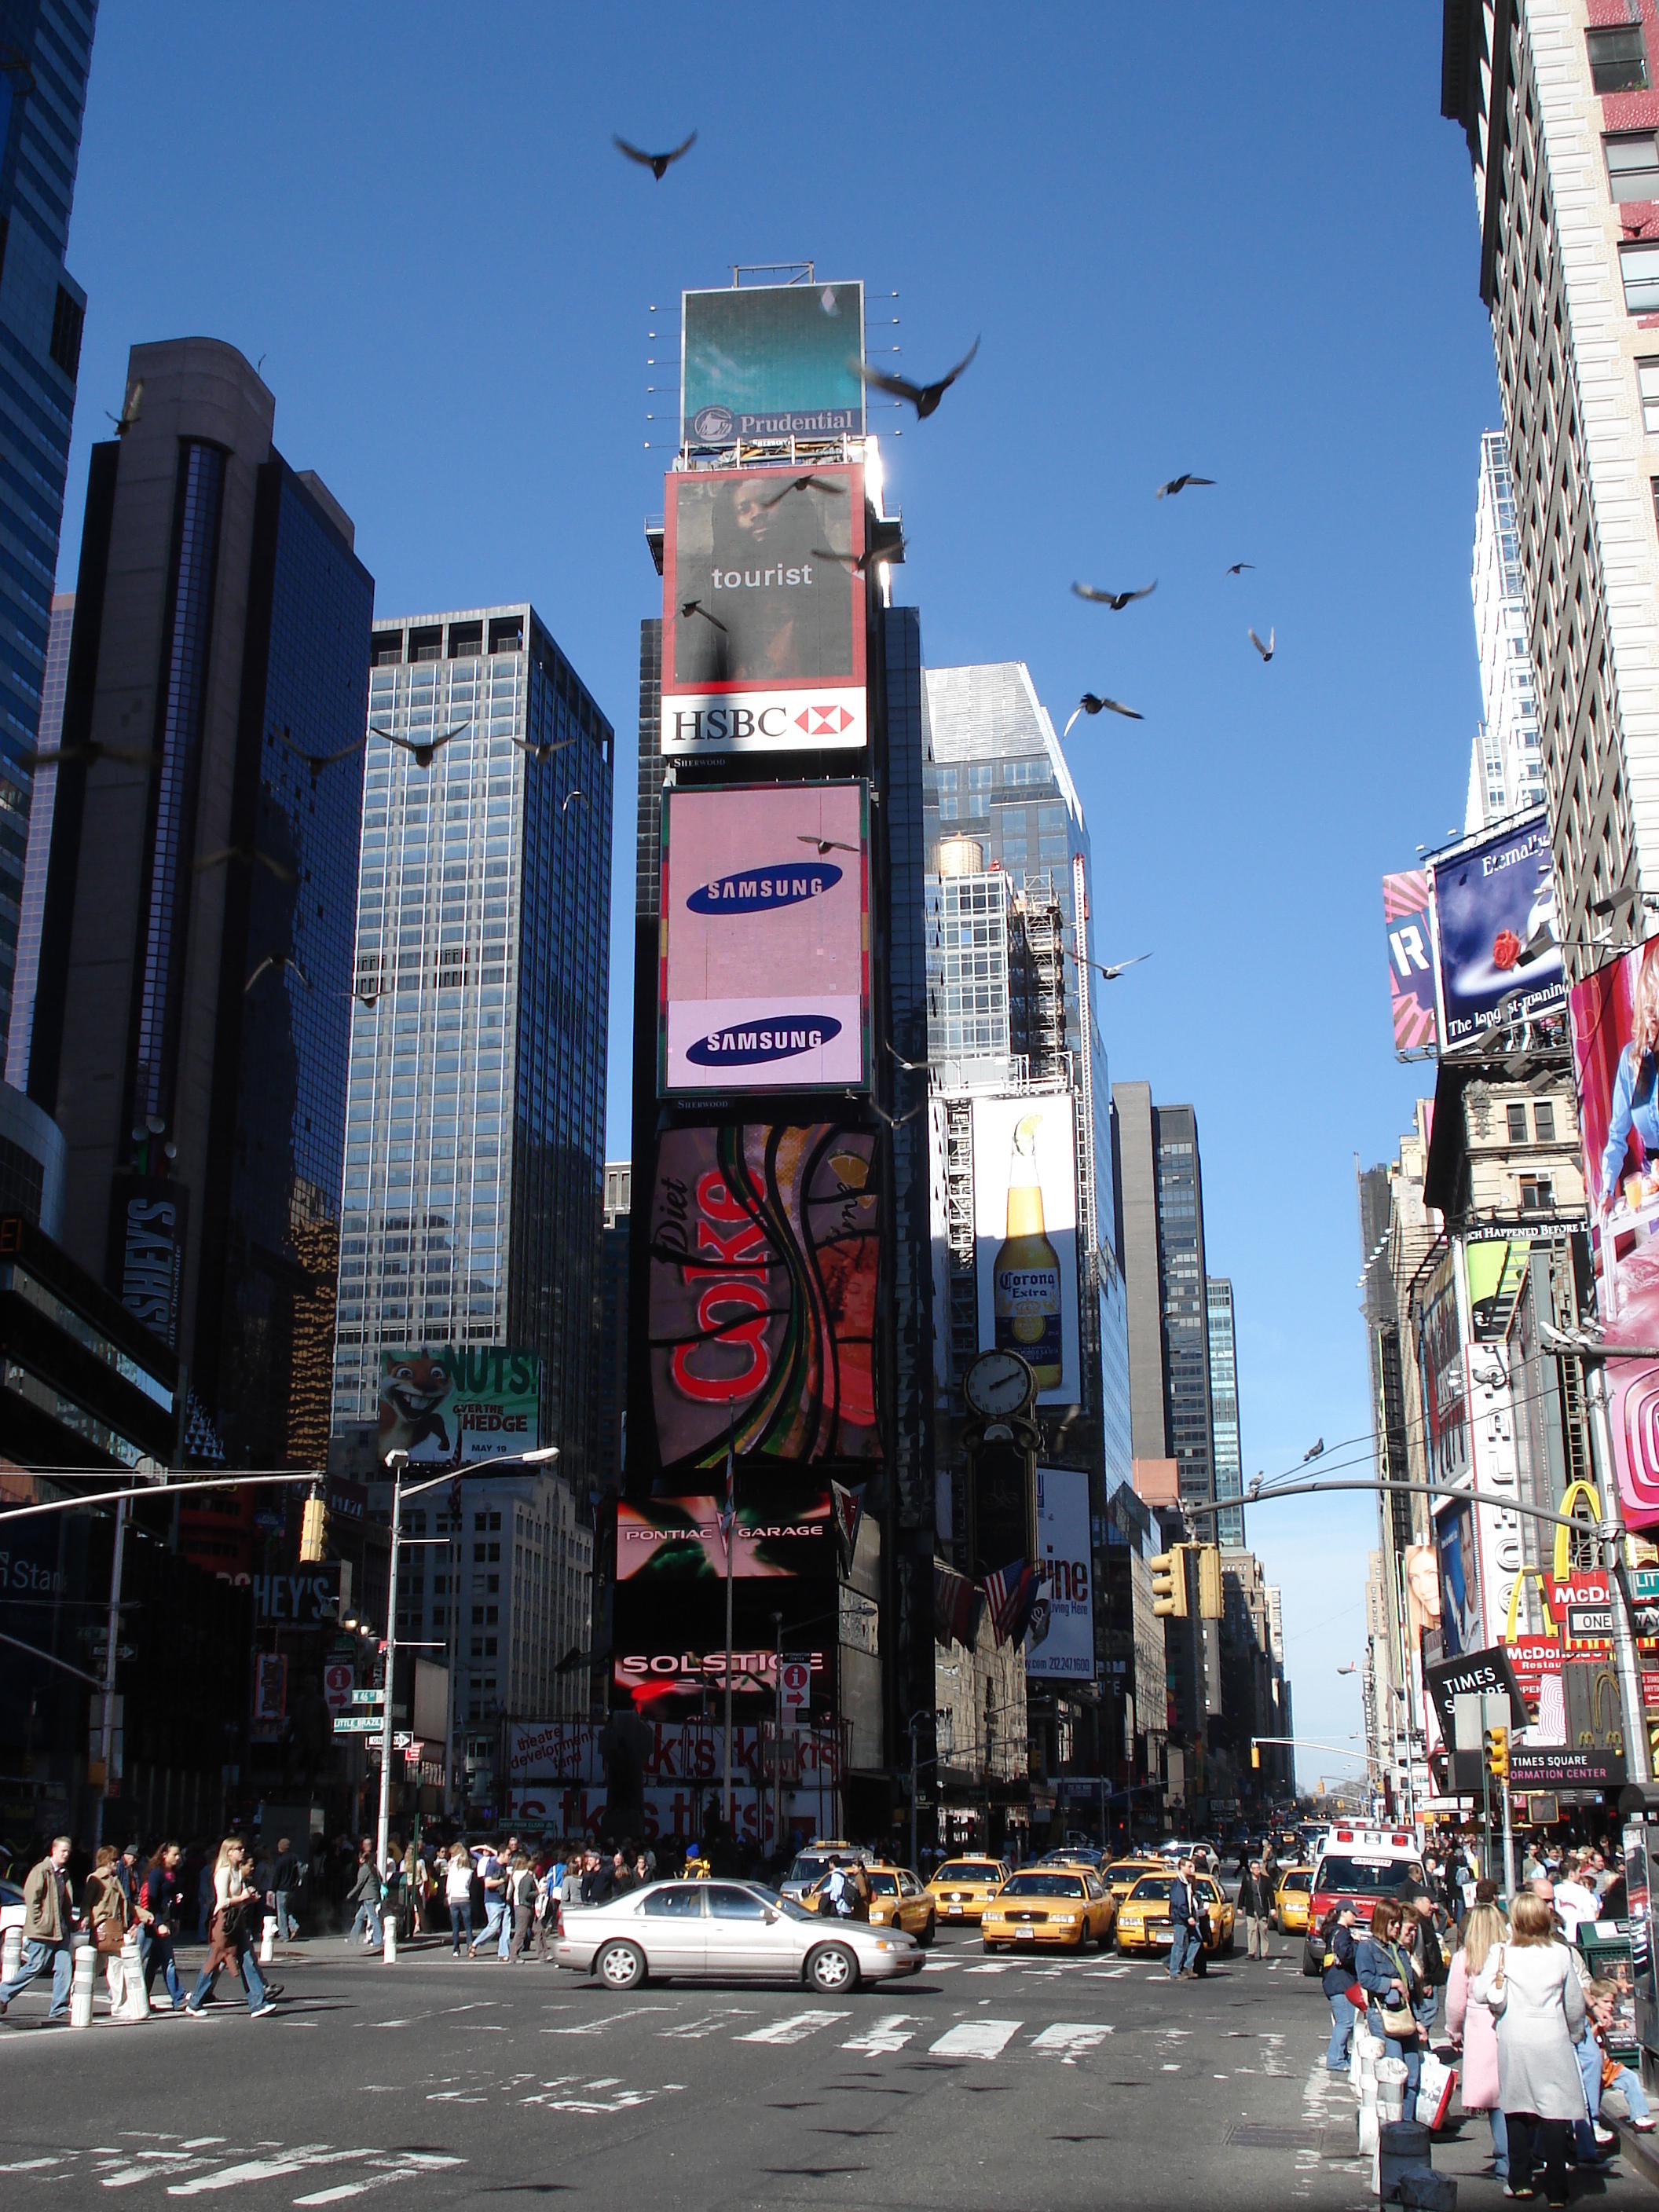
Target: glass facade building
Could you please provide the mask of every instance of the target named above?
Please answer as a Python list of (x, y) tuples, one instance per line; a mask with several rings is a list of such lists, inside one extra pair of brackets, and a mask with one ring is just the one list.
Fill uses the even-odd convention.
[[(1232, 1284), (1228, 1279), (1208, 1278), (1206, 1292), (1215, 1498), (1243, 1498), (1243, 1482), (1237, 1386), (1237, 1370)], [(1225, 1509), (1216, 1516), (1217, 1541), (1224, 1547), (1243, 1551), (1245, 1543), (1243, 1505)]]
[[(24, 873), (11, 1019), (6, 1045), (6, 1081), (15, 1088), (27, 1091), (34, 1000), (57, 775), (57, 769), (43, 762), (35, 771), (29, 817), (30, 849)], [(42, 750), (56, 750), (60, 741), (75, 595), (71, 592), (53, 595), (46, 654), (38, 744)]]
[(54, 590), (86, 295), (64, 266), (97, 0), (0, 0), (0, 1035), (9, 1040), (15, 1006), (32, 801), (31, 757), (40, 742)]
[(1157, 1108), (1154, 1114), (1158, 1237), (1164, 1348), (1164, 1380), (1168, 1454), (1176, 1461), (1182, 1499), (1211, 1500), (1215, 1493), (1210, 1376), (1210, 1334), (1206, 1301), (1201, 1179), (1194, 1112), (1187, 1106)]
[(371, 675), (343, 1182), (342, 1254), (333, 1376), (334, 1431), (374, 1420), (381, 1349), (475, 1344), (523, 1346), (542, 1355), (541, 1439), (561, 1447), (560, 1469), (580, 1498), (597, 1467), (599, 1397), (594, 1333), (603, 1194), (613, 734), (610, 725), (532, 607), (525, 604), (377, 623)]

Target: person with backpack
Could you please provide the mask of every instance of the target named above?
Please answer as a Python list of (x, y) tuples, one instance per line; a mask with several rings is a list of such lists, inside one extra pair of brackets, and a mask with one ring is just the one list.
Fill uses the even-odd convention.
[(1328, 1911), (1316, 1939), (1321, 1949), (1321, 1984), (1332, 2011), (1333, 2026), (1326, 2058), (1327, 2069), (1334, 2074), (1348, 2071), (1353, 2025), (1366, 1997), (1356, 1978), (1355, 1911), (1352, 1905), (1342, 1905)]

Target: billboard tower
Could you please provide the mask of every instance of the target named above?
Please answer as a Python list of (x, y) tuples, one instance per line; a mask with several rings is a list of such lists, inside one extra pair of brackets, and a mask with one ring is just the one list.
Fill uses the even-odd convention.
[[(927, 1234), (925, 1082), (895, 1062), (926, 1057), (925, 963), (921, 924), (922, 708), (916, 619), (888, 605), (887, 565), (901, 555), (899, 522), (884, 512), (879, 449), (865, 425), (862, 286), (820, 283), (808, 264), (793, 281), (684, 295), (681, 440), (647, 542), (663, 580), (662, 615), (641, 623), (628, 1455), (613, 1543), (612, 1704), (665, 1718), (721, 1717), (726, 1690), (726, 1470), (735, 1532), (730, 1592), (733, 1714), (740, 1733), (781, 1709), (781, 1652), (806, 1664), (805, 1759), (835, 1766), (840, 1817), (864, 1833), (888, 1828), (903, 1717), (932, 1698), (932, 1468), (927, 1462)], [(757, 1773), (738, 1770), (734, 1810), (739, 1830), (759, 1835), (776, 1802)], [(784, 1740), (783, 1824), (793, 1817), (787, 1780), (802, 1743)]]

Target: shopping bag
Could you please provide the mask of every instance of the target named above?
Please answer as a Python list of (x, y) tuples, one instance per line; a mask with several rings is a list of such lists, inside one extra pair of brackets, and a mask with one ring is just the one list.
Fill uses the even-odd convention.
[(1448, 2066), (1431, 2051), (1424, 2053), (1419, 2066), (1419, 2081), (1415, 2115), (1419, 2124), (1434, 2131), (1441, 2129), (1459, 2080), (1457, 2069)]

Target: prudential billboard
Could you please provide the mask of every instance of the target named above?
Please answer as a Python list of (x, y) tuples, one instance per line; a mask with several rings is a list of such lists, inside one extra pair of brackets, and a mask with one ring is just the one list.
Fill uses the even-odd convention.
[(659, 975), (659, 1088), (665, 1097), (783, 1089), (863, 1088), (867, 1080), (868, 929), (866, 786), (849, 783), (676, 789), (664, 794)]
[(683, 295), (682, 443), (706, 452), (766, 440), (861, 436), (865, 430), (865, 388), (854, 365), (863, 357), (863, 292), (860, 283), (726, 288)]

